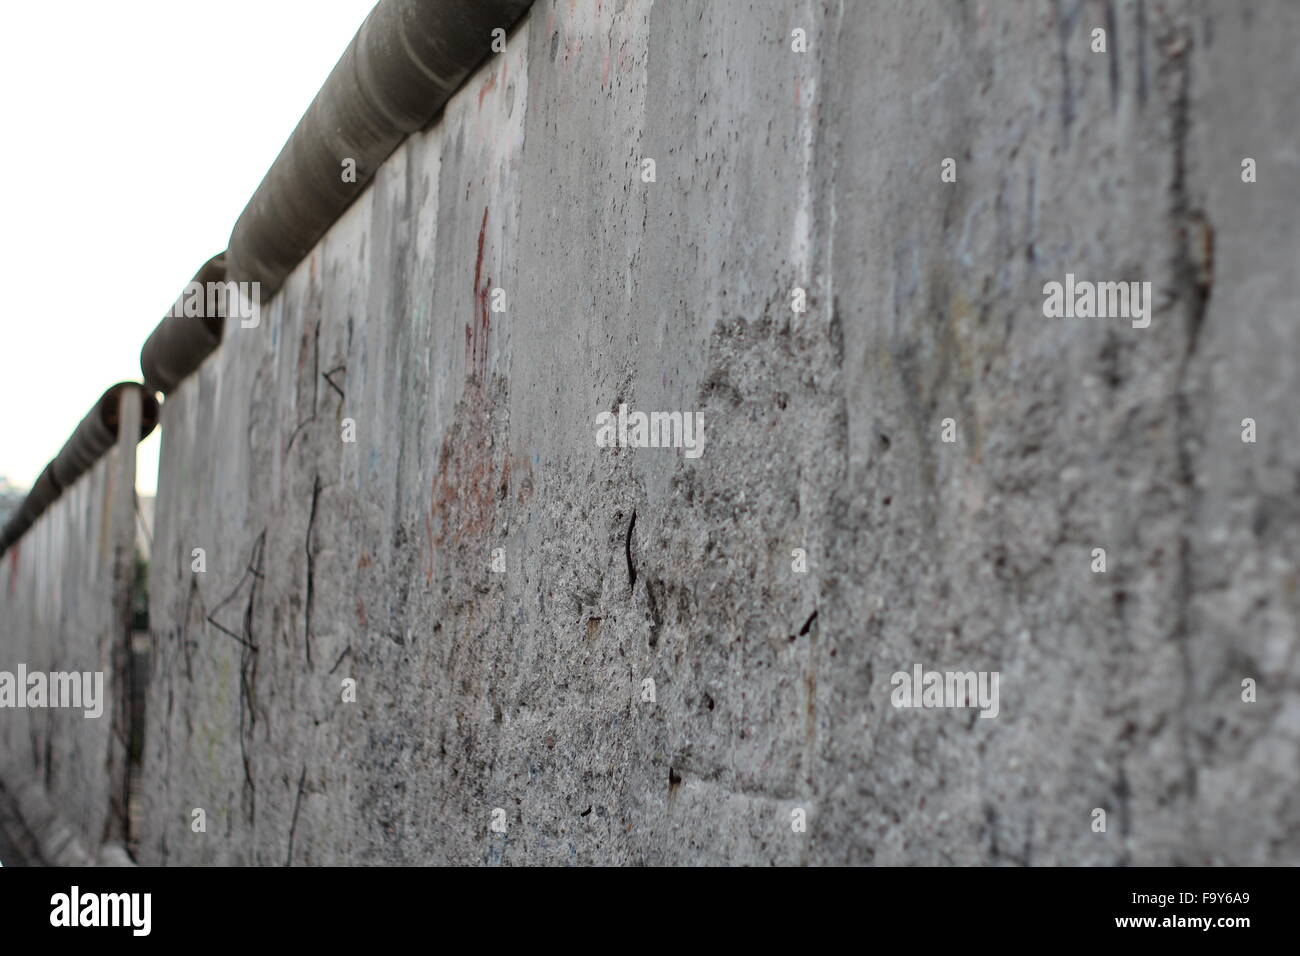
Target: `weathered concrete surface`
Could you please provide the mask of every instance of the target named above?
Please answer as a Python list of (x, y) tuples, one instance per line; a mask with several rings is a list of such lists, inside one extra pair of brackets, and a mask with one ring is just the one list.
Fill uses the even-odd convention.
[[(1299, 445), (1290, 439), (1300, 384), (1294, 185), (1297, 170), (1300, 12), (1293, 4), (1125, 3), (538, 3), (503, 53), (450, 102), (440, 123), (404, 144), (248, 331), (229, 323), (223, 347), (167, 400), (151, 582), (154, 669), (149, 695), (142, 863), (1300, 863), (1296, 662)], [(1001, 672), (1000, 715), (890, 707), (890, 674), (914, 665)], [(1087, 279), (1152, 281), (1158, 306), (1147, 330), (1120, 319), (1045, 319), (1042, 286), (1070, 272)], [(594, 416), (623, 402), (639, 410), (703, 411), (706, 447), (696, 462), (666, 449), (597, 449)], [(790, 312), (794, 285), (810, 290), (810, 312)], [(1241, 183), (1241, 157), (1259, 161), (1259, 182)], [(1109, 54), (1088, 49), (1095, 26), (1108, 29)], [(1259, 442), (1241, 443), (1241, 418), (1258, 420)], [(809, 53), (790, 51), (793, 28), (808, 30)], [(1089, 571), (1094, 547), (1107, 549), (1108, 573)], [(944, 157), (957, 159), (958, 182), (939, 182)], [(942, 419), (956, 420), (957, 443), (940, 442)], [(641, 182), (642, 158), (656, 159), (657, 182)], [(794, 548), (807, 549), (809, 572), (792, 572)], [(1109, 812), (1107, 833), (1092, 832), (1093, 808)], [(1240, 701), (1246, 677), (1258, 680), (1258, 702)], [(341, 701), (343, 679), (356, 679), (357, 703)]]
[(127, 697), (125, 688), (130, 601), (134, 572), (136, 447), (140, 425), (140, 392), (126, 389), (121, 399), (119, 442), (57, 499), (4, 557), (0, 571), (0, 670), (16, 675), (21, 664), (32, 672), (103, 673), (101, 716), (86, 717), (86, 708), (0, 708), (0, 780), (16, 796), (26, 826), (39, 842), (43, 860), (77, 866), (94, 858), (102, 846), (126, 839)]

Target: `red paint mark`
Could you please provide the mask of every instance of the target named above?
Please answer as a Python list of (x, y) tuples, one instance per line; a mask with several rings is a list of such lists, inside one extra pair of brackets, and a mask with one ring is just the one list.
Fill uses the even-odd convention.
[(431, 525), (426, 526), (431, 536), (431, 548), (442, 554), (449, 548), (469, 547), (478, 554), (486, 541), (500, 539), (495, 529), (509, 505), (512, 484), (518, 487), (518, 500), (521, 506), (533, 496), (532, 466), (525, 457), (514, 458), (507, 452), (495, 457), (492, 449), (502, 447), (504, 435), (498, 420), (499, 409), (484, 392), (479, 382), (473, 381), (467, 385), (452, 422), (442, 440), (436, 472), (431, 479)]
[(477, 242), (477, 254), (474, 285), (475, 293), (477, 296), (479, 288), (484, 254), (486, 224), (488, 217), (489, 208), (485, 206), (480, 231)]
[(473, 290), (476, 303), (474, 320), (466, 326), (467, 356), (472, 374), (481, 370), (485, 371), (487, 355), (487, 341), (489, 329), (488, 306), (488, 298), (492, 277), (482, 277), (488, 209), (485, 205), (482, 222), (477, 244), (477, 255)]
[(361, 598), (357, 598), (356, 607), (357, 618), (361, 628), (363, 631), (368, 630), (368, 621), (364, 604)]
[(495, 89), (497, 81), (497, 76), (494, 71), (491, 76), (481, 86), (478, 98), (479, 109), (481, 109), (485, 95), (489, 92)]
[(432, 500), (431, 515), (439, 528), (433, 539), (434, 547), (463, 543), (466, 539), (479, 540), (493, 527), (496, 510), (496, 490), (499, 485), (499, 467), (492, 455), (492, 426), (490, 412), (477, 381), (467, 385), (465, 402), (458, 409), (455, 421), (443, 439), (437, 470), (431, 481)]

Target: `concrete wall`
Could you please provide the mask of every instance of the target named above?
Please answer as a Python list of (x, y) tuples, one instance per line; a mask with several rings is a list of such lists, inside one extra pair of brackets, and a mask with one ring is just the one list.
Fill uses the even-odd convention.
[(15, 794), (26, 825), (36, 834), (45, 861), (75, 865), (107, 843), (120, 844), (127, 839), (128, 638), (131, 590), (135, 572), (135, 447), (140, 424), (140, 393), (127, 390), (120, 409), (123, 439), (62, 494), (0, 561), (0, 670), (16, 675), (21, 664), (28, 674), (58, 672), (103, 673), (102, 715), (87, 717), (85, 707), (0, 708), (0, 784)]
[[(152, 640), (142, 863), (879, 863), (1300, 863), (1300, 701), (1296, 681), (1300, 348), (1294, 207), (1300, 131), (1289, 119), (1300, 85), (1300, 8), (1288, 3), (607, 2), (538, 0), (527, 20), (430, 129), (405, 142), (270, 304), (256, 330), (229, 323), (223, 347), (167, 400), (151, 581)], [(892, 708), (890, 675), (914, 665), (1001, 673), (1000, 714)], [(703, 412), (705, 453), (596, 448), (594, 416), (625, 402), (635, 409)], [(1152, 281), (1157, 306), (1149, 329), (1118, 319), (1045, 319), (1043, 283), (1081, 279)], [(809, 312), (791, 312), (793, 286), (809, 290)], [(1108, 53), (1090, 51), (1092, 28), (1108, 29)], [(1242, 157), (1258, 160), (1258, 183), (1241, 182)], [(1259, 441), (1241, 442), (1241, 418), (1257, 419)], [(957, 183), (939, 181), (944, 157), (957, 159)], [(792, 29), (807, 30), (808, 53), (791, 51)], [(1107, 549), (1107, 573), (1089, 570), (1095, 547)], [(1258, 701), (1241, 701), (1242, 678), (1258, 681)], [(808, 573), (791, 570), (795, 548), (807, 549)], [(641, 181), (642, 158), (655, 158), (657, 181)], [(940, 441), (942, 419), (953, 418), (958, 441)]]

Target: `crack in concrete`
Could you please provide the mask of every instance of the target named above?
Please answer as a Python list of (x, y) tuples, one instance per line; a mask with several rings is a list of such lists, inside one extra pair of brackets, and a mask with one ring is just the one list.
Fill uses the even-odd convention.
[(311, 625), (314, 600), (314, 587), (315, 583), (314, 556), (312, 550), (312, 538), (322, 486), (319, 474), (314, 477), (311, 505), (305, 543), (306, 563), (306, 573), (304, 638), (307, 666), (313, 669)]
[[(1191, 53), (1193, 40), (1189, 28), (1183, 27), (1170, 39), (1167, 66), (1176, 71), (1174, 96), (1170, 105), (1174, 148), (1171, 214), (1178, 239), (1173, 255), (1177, 293), (1185, 319), (1186, 346), (1178, 372), (1174, 401), (1178, 479), (1184, 490), (1177, 570), (1173, 598), (1177, 609), (1170, 635), (1179, 647), (1183, 684), (1180, 702), (1179, 748), (1183, 766), (1183, 784), (1189, 804), (1188, 814), (1197, 792), (1197, 771), (1192, 757), (1188, 710), (1193, 698), (1194, 676), (1190, 648), (1190, 605), (1195, 592), (1191, 533), (1198, 506), (1193, 453), (1196, 437), (1188, 383), (1208, 308), (1212, 279), (1208, 243), (1212, 232), (1202, 212), (1192, 208), (1187, 179), (1187, 157), (1191, 120)], [(1199, 230), (1202, 237), (1199, 262), (1192, 232)]]
[(631, 541), (636, 519), (636, 512), (634, 508), (627, 530), (625, 541), (625, 553), (627, 565), (629, 582), (629, 590), (633, 590), (636, 580), (636, 573), (631, 554)]
[(292, 865), (293, 850), (302, 799), (304, 792), (305, 777), (307, 768), (304, 763), (298, 784), (288, 840), (288, 846), (285, 864), (286, 868)]

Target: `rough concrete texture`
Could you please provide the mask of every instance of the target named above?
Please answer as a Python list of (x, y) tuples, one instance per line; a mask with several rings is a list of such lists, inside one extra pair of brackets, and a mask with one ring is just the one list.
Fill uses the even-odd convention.
[[(230, 321), (222, 348), (166, 401), (151, 593), (152, 639), (142, 863), (526, 863), (1227, 864), (1300, 862), (1300, 694), (1296, 682), (1300, 355), (1295, 180), (1299, 173), (1300, 7), (1289, 3), (667, 3), (540, 0), (507, 46), (450, 103), (440, 121), (402, 146), (248, 330)], [(913, 666), (1001, 672), (1000, 714), (892, 708), (890, 675)], [(704, 413), (705, 453), (595, 447), (595, 414), (619, 406)], [(1044, 318), (1043, 283), (1078, 278), (1153, 282), (1153, 321)], [(791, 287), (809, 289), (809, 312), (791, 312)], [(1090, 52), (1092, 28), (1108, 30), (1108, 54)], [(1258, 160), (1258, 183), (1241, 182), (1242, 157)], [(1257, 419), (1259, 442), (1241, 442), (1242, 418)], [(807, 29), (809, 52), (791, 52), (792, 29)], [(957, 159), (957, 183), (939, 181), (944, 157)], [(1242, 678), (1258, 681), (1258, 702), (1241, 701)], [(1095, 547), (1107, 549), (1108, 572), (1090, 572)], [(957, 442), (940, 441), (942, 419), (955, 419)], [(808, 573), (791, 570), (795, 548), (807, 549)], [(656, 159), (656, 182), (641, 181), (642, 158)]]
[[(101, 716), (86, 717), (86, 707), (0, 708), (0, 785), (17, 795), (20, 815), (37, 842), (42, 860), (73, 866), (93, 858), (102, 846), (126, 839), (126, 667), (131, 587), (135, 570), (135, 445), (140, 423), (140, 395), (133, 390), (122, 406), (123, 438), (52, 504), (0, 562), (0, 670), (16, 677), (21, 666), (32, 672), (103, 673)], [(26, 701), (27, 686), (19, 689)]]

